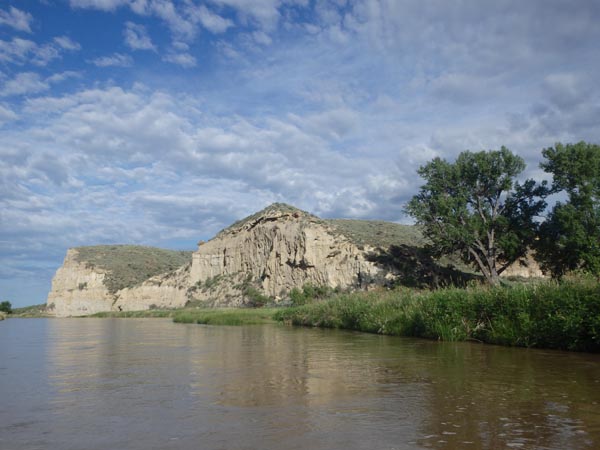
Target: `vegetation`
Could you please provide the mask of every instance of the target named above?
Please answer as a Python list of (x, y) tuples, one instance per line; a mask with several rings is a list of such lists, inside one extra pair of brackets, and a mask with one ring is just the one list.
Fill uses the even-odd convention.
[(276, 320), (298, 325), (348, 329), (374, 333), (425, 338), (451, 341), (466, 340), (513, 346), (548, 348), (596, 352), (600, 351), (600, 284), (590, 279), (575, 279), (563, 283), (549, 282), (528, 285), (473, 287), (466, 289), (450, 288), (433, 291), (416, 292), (404, 288), (391, 291), (377, 291), (337, 295), (326, 301), (280, 310), (273, 316)]
[(3, 312), (7, 314), (11, 314), (13, 312), (12, 310), (12, 306), (10, 301), (4, 301), (0, 302), (0, 312)]
[(327, 286), (317, 286), (307, 283), (303, 285), (302, 289), (294, 288), (289, 292), (290, 301), (292, 306), (299, 306), (312, 303), (316, 301), (322, 300), (340, 292), (338, 289), (333, 289)]
[[(130, 245), (103, 245), (99, 246), (78, 247), (76, 257), (79, 262), (84, 263), (91, 268), (99, 268), (107, 272), (104, 282), (109, 292), (114, 293), (121, 289), (137, 285), (153, 276), (175, 270), (191, 262), (191, 251), (176, 251), (149, 247)], [(81, 290), (86, 287), (79, 286)]]
[(192, 310), (184, 310), (176, 312), (173, 317), (174, 322), (181, 323), (190, 323), (216, 325), (249, 325), (270, 323), (274, 322), (272, 318), (277, 309), (271, 308), (245, 308), (241, 309), (214, 309)]
[(25, 318), (30, 318), (47, 317), (48, 315), (47, 311), (46, 304), (37, 304), (39, 305), (34, 305), (23, 307), (18, 308), (14, 308), (12, 313), (14, 317)]
[(524, 160), (503, 147), (498, 151), (462, 152), (453, 164), (438, 157), (419, 169), (418, 173), (427, 182), (408, 204), (407, 210), (423, 228), (425, 236), (430, 240), (428, 246), (435, 256), (457, 254), (467, 264), (471, 264), (479, 270), (490, 284), (498, 284), (500, 274), (518, 259), (525, 256), (536, 235), (538, 226), (535, 220), (545, 207), (544, 197), (547, 191), (544, 184), (538, 185), (532, 180), (527, 180), (521, 184), (515, 181), (525, 167)]
[(553, 148), (546, 148), (542, 153), (546, 160), (541, 166), (547, 172), (553, 175), (552, 191), (566, 194), (567, 202), (558, 202), (551, 211), (548, 218), (541, 226), (539, 239), (537, 243), (537, 257), (542, 267), (556, 277), (561, 277), (571, 271), (579, 270), (600, 276), (600, 146), (582, 142), (575, 144), (558, 144)]
[(421, 228), (410, 225), (405, 225), (382, 221), (359, 220), (345, 219), (328, 219), (324, 221), (359, 246), (363, 246), (367, 245), (372, 247), (386, 249), (393, 245), (408, 245), (422, 247), (427, 243)]
[(150, 310), (134, 311), (111, 311), (101, 312), (88, 316), (83, 316), (81, 317), (102, 318), (166, 318), (173, 317), (175, 313), (180, 310), (174, 309), (148, 309)]

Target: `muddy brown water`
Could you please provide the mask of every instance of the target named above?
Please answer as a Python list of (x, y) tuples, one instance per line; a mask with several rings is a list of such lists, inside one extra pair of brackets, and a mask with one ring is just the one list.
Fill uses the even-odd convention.
[(306, 329), (281, 326), (217, 327), (176, 324), (167, 319), (11, 319), (0, 324), (0, 446), (1, 450), (172, 449), (406, 449), (429, 448), (460, 449), (596, 449), (600, 448), (600, 355), (506, 348), (468, 343), (444, 343), (330, 330)]

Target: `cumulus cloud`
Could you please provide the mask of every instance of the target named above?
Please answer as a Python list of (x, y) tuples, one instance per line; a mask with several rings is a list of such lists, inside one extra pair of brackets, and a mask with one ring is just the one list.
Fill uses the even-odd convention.
[(166, 54), (163, 58), (164, 61), (179, 65), (185, 68), (189, 68), (194, 67), (198, 64), (196, 58), (189, 53), (185, 52), (177, 52), (171, 51)]
[(59, 36), (61, 37), (56, 37), (54, 38), (54, 42), (60, 47), (65, 50), (72, 51), (76, 51), (81, 49), (81, 48), (80, 44), (74, 41), (70, 38), (67, 36)]
[(133, 65), (133, 59), (129, 55), (118, 53), (114, 53), (113, 55), (100, 57), (94, 59), (90, 61), (90, 62), (98, 67), (129, 67)]
[(73, 52), (80, 49), (80, 45), (69, 38), (65, 36), (55, 38), (52, 42), (40, 45), (30, 40), (15, 38), (9, 41), (0, 40), (0, 61), (2, 62), (23, 65), (27, 63), (32, 63), (38, 66), (47, 66), (52, 60), (60, 59), (65, 51)]
[(33, 17), (28, 12), (22, 11), (13, 6), (9, 6), (11, 7), (7, 10), (0, 10), (0, 25), (5, 25), (13, 28), (16, 30), (24, 32), (31, 33), (31, 24)]
[(106, 11), (113, 11), (121, 6), (127, 5), (129, 2), (129, 0), (69, 0), (70, 6), (77, 8), (91, 8)]
[(126, 22), (124, 32), (125, 43), (133, 50), (157, 50), (147, 32), (146, 28), (142, 25), (137, 24), (130, 22)]
[(198, 7), (190, 10), (190, 15), (198, 21), (206, 29), (216, 34), (225, 32), (227, 29), (233, 26), (233, 21), (226, 19), (211, 11), (204, 5), (199, 5)]
[(49, 83), (41, 79), (41, 78), (37, 73), (29, 72), (17, 74), (14, 78), (5, 82), (0, 89), (0, 96), (6, 97), (27, 94), (33, 94), (45, 91), (49, 89)]

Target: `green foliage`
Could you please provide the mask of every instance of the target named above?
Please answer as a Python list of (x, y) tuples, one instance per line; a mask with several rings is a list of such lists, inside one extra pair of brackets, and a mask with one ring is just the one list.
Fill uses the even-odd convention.
[(104, 282), (109, 292), (114, 293), (121, 289), (137, 285), (153, 276), (171, 271), (191, 262), (191, 252), (183, 251), (176, 251), (149, 247), (130, 245), (103, 245), (99, 246), (77, 247), (76, 259), (91, 268), (98, 268), (107, 272)]
[(273, 319), (299, 325), (349, 329), (384, 334), (421, 337), (448, 341), (467, 340), (514, 346), (549, 348), (595, 352), (600, 352), (600, 284), (591, 279), (574, 279), (559, 284), (550, 282), (527, 285), (484, 287), (474, 287), (466, 289), (451, 288), (419, 293), (403, 290), (357, 293), (334, 297), (327, 301), (281, 310), (275, 314)]
[(276, 309), (263, 308), (257, 309), (248, 308), (246, 309), (215, 309), (193, 310), (185, 310), (175, 313), (173, 317), (173, 321), (179, 323), (191, 323), (215, 325), (249, 325), (270, 323), (273, 322), (272, 317)]
[(462, 152), (453, 164), (438, 157), (419, 169), (419, 174), (426, 182), (408, 204), (407, 211), (423, 226), (424, 234), (430, 241), (429, 247), (435, 256), (457, 254), (463, 261), (477, 268), (491, 285), (499, 282), (499, 274), (518, 259), (524, 257), (537, 232), (536, 216), (546, 207), (542, 198), (548, 193), (545, 184), (538, 185), (530, 179), (521, 184), (514, 180), (525, 168), (524, 160), (503, 147), (498, 151)]
[(12, 311), (12, 306), (10, 301), (2, 301), (0, 304), (0, 311), (5, 313), (10, 314), (14, 311)]
[(247, 284), (243, 287), (242, 292), (243, 296), (248, 300), (248, 304), (253, 307), (261, 307), (265, 305), (270, 301), (269, 297), (262, 294), (262, 292), (255, 287), (249, 284)]
[(571, 271), (579, 270), (600, 276), (600, 146), (581, 142), (575, 144), (558, 144), (553, 148), (544, 149), (542, 153), (547, 160), (540, 166), (547, 172), (553, 175), (553, 192), (565, 192), (568, 199), (566, 203), (558, 202), (540, 228), (540, 238), (536, 245), (537, 257), (543, 269), (551, 272), (553, 276), (559, 278)]
[(427, 241), (422, 232), (421, 228), (413, 226), (381, 221), (341, 219), (328, 219), (323, 221), (334, 228), (333, 229), (347, 237), (357, 245), (362, 246), (367, 245), (377, 248), (386, 249), (393, 245), (408, 245), (418, 247), (423, 247)]
[(311, 303), (315, 301), (320, 300), (338, 293), (338, 290), (325, 286), (317, 286), (307, 283), (303, 285), (302, 289), (294, 288), (290, 291), (289, 295), (292, 306), (298, 306)]

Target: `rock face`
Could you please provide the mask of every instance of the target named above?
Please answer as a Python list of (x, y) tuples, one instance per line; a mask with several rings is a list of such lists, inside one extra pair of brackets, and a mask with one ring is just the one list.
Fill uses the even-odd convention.
[[(48, 311), (59, 317), (85, 315), (106, 311), (125, 311), (181, 307), (186, 305), (211, 306), (243, 306), (285, 300), (293, 288), (301, 288), (307, 284), (345, 289), (364, 289), (376, 285), (398, 282), (415, 287), (434, 285), (445, 275), (452, 282), (455, 275), (465, 274), (451, 265), (455, 263), (432, 260), (422, 250), (425, 242), (421, 232), (417, 227), (378, 221), (324, 220), (286, 204), (273, 204), (265, 209), (234, 224), (206, 243), (202, 241), (194, 254), (139, 246), (101, 246), (76, 248), (68, 250), (63, 266), (56, 272), (47, 301)], [(527, 266), (515, 264), (504, 275), (540, 276), (541, 272), (532, 258), (527, 258)]]
[(274, 204), (262, 211), (224, 230), (207, 243), (200, 243), (198, 251), (193, 254), (190, 278), (191, 287), (190, 298), (215, 306), (238, 306), (252, 301), (248, 292), (257, 289), (263, 294), (276, 300), (283, 298), (293, 287), (301, 287), (305, 284), (344, 288), (366, 287), (381, 270), (366, 258), (367, 252), (360, 249), (346, 237), (318, 218), (288, 205)]
[[(68, 249), (63, 265), (57, 271), (52, 281), (52, 287), (47, 299), (47, 309), (50, 314), (61, 317), (91, 315), (99, 312), (116, 311), (144, 310), (153, 307), (182, 307), (187, 302), (186, 291), (189, 281), (189, 263), (178, 269), (153, 276), (142, 282), (137, 282), (138, 277), (132, 277), (132, 273), (147, 273), (148, 267), (155, 271), (171, 266), (172, 261), (168, 259), (167, 264), (155, 261), (163, 256), (165, 250), (131, 246), (98, 246)], [(119, 270), (126, 271), (133, 286), (118, 289), (114, 287), (120, 285), (120, 278), (114, 272)], [(127, 256), (131, 258), (124, 269), (122, 259)], [(95, 263), (90, 263), (90, 252), (97, 257)], [(168, 257), (178, 257), (177, 252), (167, 253)], [(120, 260), (111, 265), (111, 255)], [(176, 263), (185, 259), (175, 259)]]
[(190, 265), (188, 264), (175, 271), (155, 276), (149, 279), (138, 286), (123, 289), (117, 292), (113, 309), (121, 311), (136, 311), (150, 309), (158, 307), (165, 308), (172, 308), (183, 307), (188, 301), (187, 290), (190, 285), (189, 281)]
[(52, 287), (47, 299), (47, 307), (49, 312), (59, 317), (93, 314), (99, 312), (111, 310), (114, 300), (114, 296), (110, 294), (104, 282), (107, 272), (98, 268), (93, 269), (78, 260), (78, 249), (69, 249), (62, 266), (57, 271), (52, 281)]

